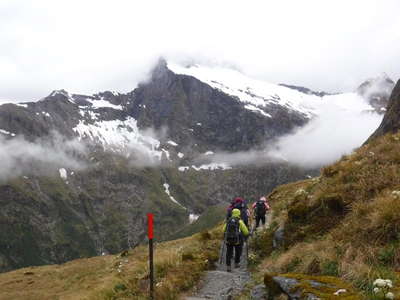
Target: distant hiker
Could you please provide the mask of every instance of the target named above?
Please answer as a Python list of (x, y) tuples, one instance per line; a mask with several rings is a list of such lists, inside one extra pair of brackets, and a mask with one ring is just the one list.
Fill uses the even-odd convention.
[(227, 211), (227, 215), (226, 219), (228, 220), (232, 215), (232, 210), (234, 209), (236, 209), (240, 210), (240, 214), (241, 218), (245, 224), (248, 229), (249, 225), (249, 222), (250, 212), (248, 208), (245, 200), (239, 197), (235, 197), (231, 202), (231, 204), (228, 208)]
[(244, 241), (244, 237), (248, 236), (249, 232), (248, 229), (240, 217), (241, 214), (239, 209), (234, 209), (231, 211), (232, 215), (227, 221), (223, 228), (226, 246), (227, 248), (226, 255), (226, 259), (227, 271), (231, 273), (231, 261), (233, 256), (233, 252), (235, 252), (234, 260), (235, 262), (235, 268), (240, 267), (240, 260), (242, 252)]
[(266, 222), (266, 213), (270, 208), (270, 206), (268, 202), (267, 201), (266, 197), (262, 197), (252, 205), (253, 212), (256, 222), (255, 227), (256, 229), (259, 225), (261, 220), (263, 226)]

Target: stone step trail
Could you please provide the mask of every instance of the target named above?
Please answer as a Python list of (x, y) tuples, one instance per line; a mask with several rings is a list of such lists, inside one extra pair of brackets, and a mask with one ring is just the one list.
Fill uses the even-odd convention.
[(216, 270), (207, 272), (203, 280), (202, 288), (193, 296), (184, 298), (187, 300), (203, 300), (207, 299), (224, 300), (231, 299), (232, 296), (239, 293), (243, 289), (245, 284), (250, 280), (250, 275), (247, 269), (247, 260), (246, 249), (247, 245), (245, 244), (243, 248), (243, 251), (241, 259), (241, 266), (238, 268), (232, 268), (232, 272), (226, 272), (225, 257), (226, 251), (224, 251), (222, 259), (223, 264), (219, 264)]
[[(218, 265), (216, 270), (207, 272), (202, 282), (200, 290), (194, 295), (185, 298), (185, 300), (207, 300), (211, 299), (216, 300), (227, 300), (232, 299), (232, 296), (240, 293), (243, 289), (246, 283), (251, 279), (250, 274), (247, 270), (247, 241), (243, 247), (240, 268), (232, 268), (232, 272), (226, 272), (225, 258), (226, 250), (222, 252), (222, 259), (220, 258), (223, 263)], [(261, 226), (257, 229), (257, 231), (270, 226), (270, 219), (268, 216), (265, 227)]]

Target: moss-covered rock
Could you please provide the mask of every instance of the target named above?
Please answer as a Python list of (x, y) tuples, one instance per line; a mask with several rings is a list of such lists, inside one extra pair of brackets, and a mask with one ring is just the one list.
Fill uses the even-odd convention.
[[(282, 274), (278, 276), (273, 276), (272, 279), (279, 287), (282, 290), (292, 298), (290, 299), (336, 299), (361, 300), (360, 292), (355, 291), (353, 287), (338, 277), (322, 276), (310, 276), (302, 274)], [(270, 282), (272, 277), (267, 277), (269, 286), (273, 286)]]
[(273, 297), (276, 297), (283, 293), (283, 291), (281, 287), (274, 279), (274, 277), (278, 274), (270, 273), (265, 273), (264, 276), (264, 284), (266, 288), (269, 299), (276, 299)]

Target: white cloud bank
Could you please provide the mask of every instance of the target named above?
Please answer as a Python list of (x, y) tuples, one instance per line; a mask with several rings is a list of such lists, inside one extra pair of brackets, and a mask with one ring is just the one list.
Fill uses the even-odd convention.
[(382, 115), (369, 112), (359, 113), (352, 111), (338, 111), (336, 107), (325, 107), (320, 116), (313, 120), (294, 134), (280, 138), (274, 146), (272, 150), (268, 151), (269, 156), (283, 159), (303, 167), (320, 167), (332, 163), (337, 160), (343, 155), (351, 153), (356, 148), (362, 145), (375, 130), (379, 125), (382, 119)]
[(337, 91), (352, 90), (365, 79), (385, 71), (394, 79), (400, 78), (400, 37), (399, 0), (386, 0), (322, 1), (318, 0), (298, 1), (283, 0), (279, 1), (180, 1), (176, 0), (164, 1), (144, 1), (62, 0), (58, 1), (46, 0), (1, 0), (0, 7), (0, 100), (30, 101), (42, 98), (52, 90), (63, 88), (72, 92), (89, 94), (107, 89), (124, 92), (132, 90), (140, 80), (144, 78), (152, 65), (160, 55), (178, 60), (193, 59), (236, 65), (250, 76), (277, 83), (299, 84), (316, 90)]
[(354, 93), (326, 96), (321, 99), (321, 104), (317, 109), (317, 116), (312, 119), (308, 124), (291, 134), (281, 137), (273, 143), (266, 144), (264, 148), (260, 150), (254, 150), (243, 152), (232, 153), (220, 152), (208, 157), (204, 156), (200, 157), (200, 161), (210, 161), (214, 163), (224, 163), (230, 166), (234, 166), (252, 164), (260, 165), (276, 161), (283, 161), (303, 167), (308, 168), (317, 168), (332, 163), (341, 158), (342, 155), (349, 154), (356, 148), (362, 145), (377, 128), (382, 120), (383, 116), (375, 112), (369, 104), (361, 97)]
[(68, 140), (57, 134), (53, 134), (49, 139), (39, 139), (34, 142), (28, 141), (20, 137), (16, 137), (11, 139), (6, 139), (0, 135), (0, 159), (1, 163), (0, 174), (0, 181), (4, 181), (18, 176), (35, 174), (36, 175), (43, 175), (50, 174), (59, 168), (64, 168), (78, 170), (83, 170), (86, 166), (85, 162), (79, 158), (85, 155), (87, 150), (84, 144), (74, 140)]

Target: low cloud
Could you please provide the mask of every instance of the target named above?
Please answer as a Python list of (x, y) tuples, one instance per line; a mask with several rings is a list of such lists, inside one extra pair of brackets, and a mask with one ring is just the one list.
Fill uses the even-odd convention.
[(67, 139), (54, 132), (50, 137), (46, 138), (38, 139), (33, 142), (28, 141), (22, 137), (18, 137), (11, 139), (6, 139), (0, 136), (0, 160), (2, 163), (0, 171), (0, 181), (5, 181), (23, 175), (47, 175), (59, 168), (66, 168), (76, 170), (83, 170), (86, 166), (83, 159), (86, 154), (86, 148), (84, 144), (74, 139), (72, 140)]
[(203, 155), (196, 160), (195, 163), (200, 165), (203, 164), (207, 164), (211, 163), (216, 164), (226, 164), (230, 166), (238, 166), (255, 165), (253, 164), (261, 165), (270, 163), (279, 160), (275, 157), (271, 157), (266, 150), (251, 150), (249, 151), (236, 152), (232, 153), (228, 152), (221, 151), (223, 152), (218, 152), (212, 155), (206, 155), (208, 156)]
[(386, 74), (383, 74), (379, 77), (373, 78), (368, 80), (361, 85), (357, 90), (357, 92), (365, 98), (368, 99), (378, 98), (382, 97), (387, 98), (389, 97), (393, 89), (395, 84)]
[(400, 7), (399, 1), (387, 0), (378, 2), (374, 0), (330, 1), (311, 0), (307, 1), (254, 1), (250, 4), (242, 1), (170, 1), (118, 1), (118, 5), (111, 1), (85, 0), (36, 1), (28, 0), (1, 0), (0, 5), (0, 88), (0, 99), (9, 100), (30, 101), (42, 98), (52, 90), (64, 88), (73, 93), (91, 94), (103, 90), (131, 91), (146, 75), (153, 64), (160, 55), (171, 59), (185, 57), (218, 61), (222, 59), (240, 67), (246, 74), (264, 80), (305, 86), (315, 90), (335, 91), (352, 90), (367, 78), (385, 71), (393, 78), (399, 78), (400, 62), (398, 55), (400, 48), (398, 11)]
[(376, 129), (382, 120), (382, 116), (376, 113), (366, 112), (359, 113), (346, 111), (340, 111), (336, 108), (331, 106), (325, 108), (318, 117), (313, 120), (308, 124), (291, 135), (285, 136), (279, 139), (268, 152), (268, 156), (280, 159), (284, 159), (291, 163), (304, 167), (320, 167), (332, 163), (340, 158), (342, 155), (350, 153), (356, 148), (362, 145)]
[(231, 166), (252, 165), (261, 165), (273, 162), (285, 162), (305, 168), (317, 168), (334, 162), (363, 144), (379, 125), (383, 116), (371, 111), (364, 111), (345, 109), (339, 105), (328, 102), (320, 108), (318, 115), (307, 124), (293, 133), (279, 138), (275, 142), (266, 144), (263, 149), (232, 153), (220, 152), (210, 156), (203, 156), (199, 158), (199, 162), (206, 163), (225, 163)]
[(139, 130), (139, 138), (135, 140), (128, 143), (127, 148), (125, 149), (127, 157), (129, 158), (129, 162), (132, 167), (140, 168), (147, 167), (157, 167), (163, 164), (162, 156), (166, 155), (166, 152), (161, 149), (160, 144), (165, 142), (168, 136), (168, 128), (164, 126), (159, 129), (155, 129), (150, 127), (145, 129)]

